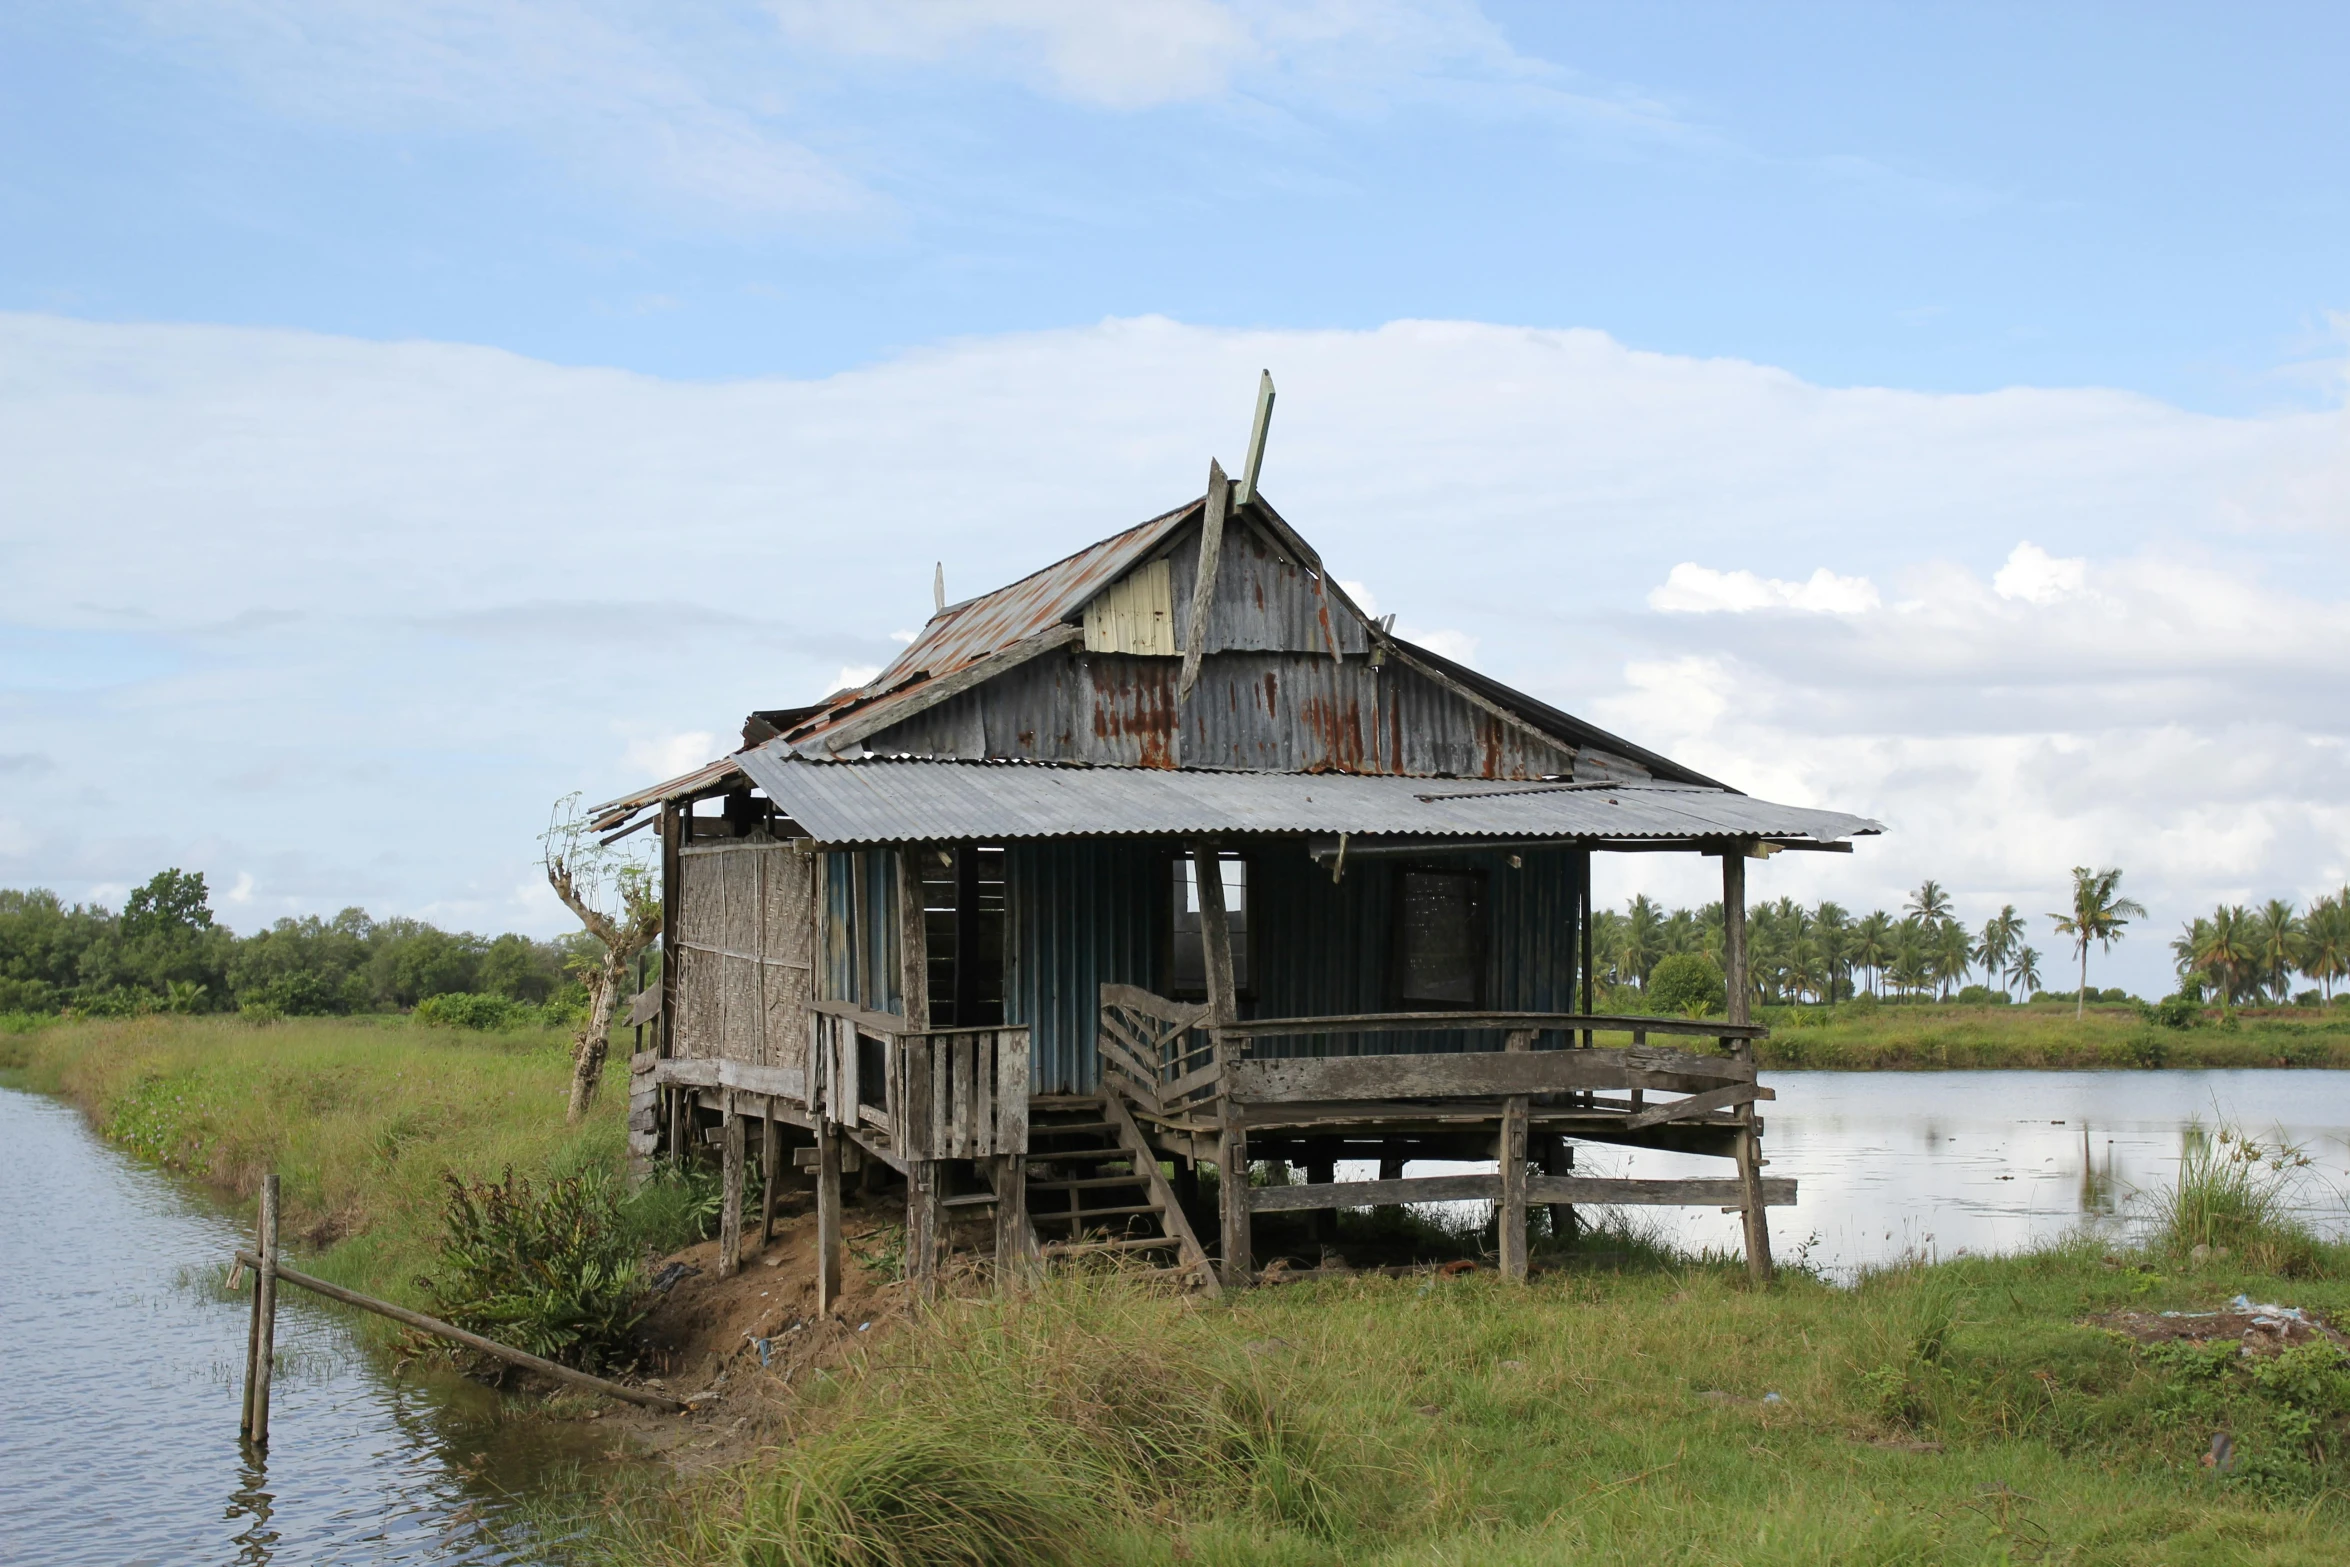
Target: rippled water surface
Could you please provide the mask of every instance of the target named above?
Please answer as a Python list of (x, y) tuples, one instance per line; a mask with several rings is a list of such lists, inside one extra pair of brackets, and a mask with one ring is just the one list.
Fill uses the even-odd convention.
[(381, 1358), (359, 1350), (345, 1317), (282, 1290), (271, 1446), (265, 1459), (242, 1449), (237, 1431), (249, 1298), (221, 1292), (220, 1268), (232, 1246), (248, 1239), (216, 1206), (108, 1148), (64, 1104), (3, 1088), (0, 1095), (0, 1419), (0, 1562), (34, 1564), (368, 1563), (521, 1563), (545, 1560), (509, 1499), (566, 1457), (567, 1431), (500, 1423), (497, 1397), (454, 1378), (393, 1379)]
[[(2262, 1140), (2281, 1138), (2302, 1148), (2311, 1160), (2296, 1189), (2303, 1218), (2322, 1233), (2350, 1237), (2350, 1072), (2255, 1070), (2130, 1072), (1765, 1073), (1778, 1098), (1764, 1107), (1769, 1174), (1799, 1179), (1799, 1205), (1771, 1210), (1775, 1252), (1783, 1260), (1799, 1254), (1837, 1276), (1911, 1255), (1946, 1256), (2018, 1249), (2085, 1224), (2121, 1237), (2147, 1209), (2147, 1195), (2173, 1182), (2188, 1125), (2233, 1125)], [(1577, 1152), (1582, 1172), (1646, 1177), (1725, 1176), (1728, 1161), (1586, 1145)], [(1648, 1210), (1685, 1244), (1740, 1251), (1738, 1219), (1714, 1211)], [(1411, 1173), (1437, 1173), (1433, 1162)]]

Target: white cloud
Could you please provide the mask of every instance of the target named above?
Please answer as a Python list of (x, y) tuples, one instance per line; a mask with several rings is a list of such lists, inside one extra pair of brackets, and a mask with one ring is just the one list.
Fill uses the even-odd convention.
[(2023, 600), (2035, 604), (2046, 604), (2083, 592), (2086, 578), (2086, 562), (2083, 558), (2056, 559), (2029, 541), (2019, 543), (1993, 578), (1994, 589), (2002, 598)]
[(252, 900), (256, 884), (254, 876), (249, 872), (240, 872), (233, 886), (223, 894), (226, 902), (240, 906), (248, 905)]
[[(2338, 503), (2340, 412), (2218, 419), (2096, 389), (1951, 396), (1812, 386), (1771, 367), (1637, 352), (1595, 332), (1407, 321), (1369, 332), (1236, 332), (1145, 319), (940, 346), (823, 381), (674, 382), (460, 346), (0, 316), (0, 536), (11, 578), (0, 686), (9, 750), (52, 765), (8, 773), (0, 881), (85, 897), (176, 863), (230, 882), (249, 868), (272, 911), (470, 909), (467, 919), (559, 919), (514, 904), (555, 797), (613, 795), (720, 754), (746, 711), (805, 702), (870, 675), (929, 608), (935, 560), (967, 597), (1195, 495), (1209, 454), (1232, 464), (1261, 365), (1284, 391), (1264, 486), (1358, 596), (1475, 641), (1443, 650), (1751, 792), (1881, 814), (1895, 831), (1854, 856), (1783, 856), (1757, 871), (1758, 889), (1883, 903), (1932, 874), (1977, 903), (2051, 907), (2067, 865), (2119, 860), (2163, 927), (2218, 895), (2305, 894), (2350, 877), (2350, 701), (2333, 673), (2350, 663), (2350, 516)], [(2081, 569), (2081, 590), (2038, 599), (2000, 591), (2019, 541)], [(141, 792), (121, 770), (123, 735), (175, 761), (170, 791)], [(1638, 855), (1608, 868), (1615, 892), (1697, 872)], [(1715, 612), (1651, 608), (1650, 592), (1679, 580)], [(1737, 562), (1810, 574), (1738, 583)]]
[(833, 690), (860, 688), (870, 683), (879, 676), (884, 666), (877, 664), (860, 664), (842, 666), (833, 677)]
[(1367, 615), (1377, 619), (1380, 614), (1377, 597), (1371, 588), (1364, 582), (1338, 578), (1338, 586)]
[(1399, 624), (1395, 634), (1403, 640), (1420, 645), (1442, 656), (1462, 664), (1474, 664), (1479, 643), (1479, 638), (1462, 631), (1444, 628), (1421, 629), (1405, 627)]
[(717, 733), (706, 731), (689, 731), (657, 737), (633, 740), (626, 745), (623, 764), (645, 782), (656, 782), (680, 775), (710, 761), (731, 747), (723, 744)]
[(1648, 604), (1657, 610), (1698, 613), (1739, 612), (1777, 608), (1845, 615), (1857, 614), (1879, 607), (1877, 588), (1866, 578), (1839, 576), (1822, 566), (1803, 583), (1763, 578), (1744, 570), (1722, 572), (1685, 562), (1675, 565), (1666, 581), (1648, 594)]

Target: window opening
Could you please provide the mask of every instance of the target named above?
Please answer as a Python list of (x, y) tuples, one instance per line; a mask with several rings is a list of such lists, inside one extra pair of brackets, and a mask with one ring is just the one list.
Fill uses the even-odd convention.
[[(1206, 961), (1200, 914), (1195, 860), (1188, 854), (1173, 859), (1171, 881), (1173, 928), (1170, 994), (1179, 999), (1206, 999)], [(1249, 937), (1249, 866), (1240, 855), (1227, 853), (1219, 857), (1230, 934), (1235, 990), (1245, 997), (1253, 993), (1252, 944)]]
[(1394, 910), (1396, 1000), (1403, 1010), (1474, 1010), (1482, 1005), (1484, 968), (1483, 875), (1476, 872), (1401, 869), (1397, 877)]
[(1004, 957), (1006, 909), (1006, 853), (1001, 846), (967, 845), (924, 850), (921, 857), (931, 1027), (999, 1026), (1004, 1022)]

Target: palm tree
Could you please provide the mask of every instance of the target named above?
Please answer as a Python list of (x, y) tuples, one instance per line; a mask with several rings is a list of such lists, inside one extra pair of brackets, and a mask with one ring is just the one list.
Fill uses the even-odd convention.
[(2026, 945), (2020, 947), (2009, 961), (2005, 976), (2027, 999), (2043, 984), (2037, 965), (2040, 957), (2035, 948)]
[(1898, 990), (1911, 993), (1924, 988), (1930, 976), (1927, 933), (1922, 921), (1913, 915), (1902, 920), (1893, 931), (1891, 977)]
[(1962, 983), (1971, 969), (1974, 955), (1973, 941), (1966, 928), (1954, 919), (1948, 919), (1934, 928), (1931, 940), (1931, 964), (1934, 976), (1941, 987), (1941, 999), (1948, 1000), (1953, 983)]
[[(2259, 961), (2252, 913), (2243, 906), (2220, 905), (2208, 919), (2197, 919), (2189, 926), (2185, 940), (2187, 969), (2205, 978), (2218, 991), (2222, 1006), (2242, 1001), (2257, 993)], [(2174, 943), (2174, 953), (2182, 944)]]
[(2071, 937), (2078, 950), (2080, 973), (2076, 1018), (2085, 1016), (2086, 981), (2089, 944), (2093, 941), (2108, 952), (2113, 941), (2121, 938), (2130, 919), (2146, 917), (2146, 909), (2135, 900), (2117, 895), (2122, 872), (2117, 866), (2098, 871), (2085, 867), (2074, 867), (2073, 910), (2068, 914), (2050, 914), (2058, 934)]
[(2326, 1001), (2332, 1001), (2332, 983), (2350, 975), (2350, 886), (2342, 891), (2313, 900), (2304, 922), (2303, 972), (2320, 982)]
[(2259, 972), (2276, 1002), (2282, 1004), (2289, 999), (2289, 975), (2300, 967), (2303, 959), (2303, 925), (2289, 900), (2271, 898), (2256, 916), (2254, 935)]
[(1871, 995), (1877, 994), (1879, 979), (1891, 954), (1895, 923), (1890, 915), (1882, 910), (1874, 910), (1855, 926), (1853, 953), (1854, 959), (1871, 973)]
[(1664, 922), (1662, 911), (1645, 893), (1630, 900), (1619, 934), (1619, 964), (1624, 976), (1644, 988), (1650, 971), (1664, 952), (1662, 941)]
[(1826, 1001), (1836, 1002), (1840, 982), (1849, 980), (1853, 934), (1849, 914), (1838, 904), (1823, 900), (1814, 911), (1813, 922), (1827, 983)]
[(1998, 915), (1986, 922), (1974, 957), (1990, 979), (1998, 980), (2025, 934), (2025, 922), (2013, 904), (2006, 904)]
[(1934, 925), (1950, 917), (1951, 901), (1947, 892), (1936, 880), (1928, 879), (1911, 895), (1905, 906), (1906, 912), (1915, 915), (1927, 925)]

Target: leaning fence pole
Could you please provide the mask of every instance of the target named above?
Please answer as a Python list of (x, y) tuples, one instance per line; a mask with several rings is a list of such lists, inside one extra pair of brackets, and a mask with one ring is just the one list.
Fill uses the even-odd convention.
[[(501, 1360), (589, 1390), (656, 1409), (675, 1412), (689, 1407), (685, 1399), (617, 1383), (562, 1365), (456, 1327), (452, 1324), (281, 1266), (274, 1271), (277, 1278), (323, 1296), (383, 1316), (420, 1331), (451, 1340)], [(259, 1267), (260, 1258), (241, 1250), (236, 1259), (245, 1265)]]
[[(268, 1443), (270, 1385), (274, 1356), (276, 1285), (278, 1274), (280, 1177), (274, 1173), (265, 1175), (261, 1191), (257, 1237), (258, 1253), (249, 1256), (257, 1275), (250, 1332), (241, 1428), (244, 1437), (258, 1447)], [(250, 1254), (239, 1253), (240, 1262)]]

